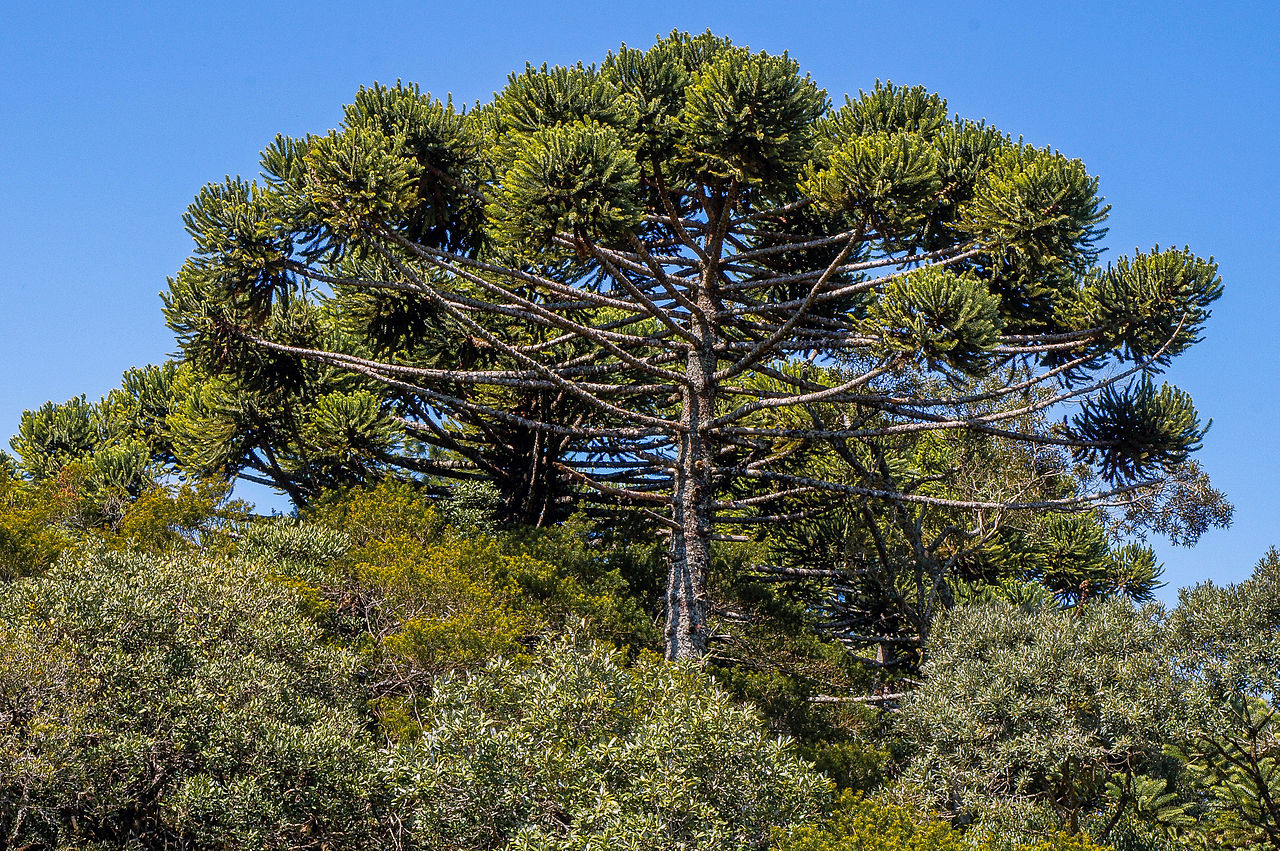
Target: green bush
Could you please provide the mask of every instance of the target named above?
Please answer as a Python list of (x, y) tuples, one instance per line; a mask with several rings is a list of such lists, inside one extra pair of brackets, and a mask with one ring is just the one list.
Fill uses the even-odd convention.
[(975, 847), (944, 821), (920, 815), (906, 808), (892, 804), (868, 801), (850, 792), (845, 792), (827, 817), (819, 823), (800, 826), (774, 846), (779, 851), (975, 851)]
[(1099, 600), (1073, 610), (1041, 606), (1019, 607), (1003, 603), (958, 607), (937, 626), (931, 636), (924, 683), (904, 703), (900, 729), (917, 750), (908, 775), (933, 807), (967, 819), (992, 820), (1008, 830), (1090, 832), (1101, 841), (1126, 814), (1147, 813), (1174, 828), (1187, 820), (1186, 806), (1169, 792), (1178, 765), (1162, 752), (1186, 715), (1173, 681), (1173, 664), (1163, 650), (1164, 614), (1158, 607), (1139, 608), (1124, 600)]
[(284, 517), (248, 527), (237, 549), (246, 557), (272, 566), (272, 571), (314, 602), (313, 614), (337, 640), (359, 653), (373, 692), (373, 709), (385, 732), (400, 740), (415, 737), (421, 724), (420, 702), (430, 693), (435, 676), (483, 667), (490, 658), (521, 655), (542, 637), (573, 624), (590, 635), (635, 649), (658, 642), (653, 624), (620, 572), (637, 560), (627, 547), (590, 546), (588, 531), (578, 524), (556, 531), (514, 530), (497, 533), (459, 520), (456, 512), (442, 513), (418, 488), (390, 479), (374, 487), (332, 492), (299, 521)]
[(300, 597), (246, 562), (188, 556), (149, 560), (90, 548), (39, 576), (0, 585), (0, 834), (12, 848), (358, 848), (379, 846), (375, 772), (379, 758), (368, 736), (349, 653), (320, 644), (321, 631), (302, 615)]
[(426, 726), (419, 740), (398, 750), (393, 777), (406, 822), (422, 848), (564, 851), (571, 849), (760, 849), (766, 847), (771, 832), (816, 816), (830, 796), (830, 783), (793, 752), (789, 743), (769, 734), (756, 713), (735, 703), (698, 670), (644, 657), (628, 668), (621, 653), (600, 644), (578, 645), (567, 639), (545, 646), (531, 663), (496, 662), (471, 676), (443, 679), (419, 710)]
[(788, 835), (781, 835), (774, 847), (776, 851), (994, 851), (999, 848), (1009, 848), (1013, 851), (1096, 851), (1097, 847), (1087, 836), (1058, 833), (1032, 844), (1016, 845), (960, 832), (936, 817), (888, 802), (866, 800), (850, 792), (844, 792), (825, 819), (818, 823), (798, 826)]

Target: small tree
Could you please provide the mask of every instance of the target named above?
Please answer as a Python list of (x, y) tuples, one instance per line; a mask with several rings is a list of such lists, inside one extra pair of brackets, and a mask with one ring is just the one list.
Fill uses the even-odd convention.
[(934, 804), (953, 815), (987, 819), (1078, 832), (1085, 830), (1103, 841), (1125, 818), (1138, 814), (1164, 826), (1185, 827), (1192, 821), (1185, 805), (1171, 794), (1168, 781), (1178, 767), (1162, 750), (1180, 728), (1186, 708), (1175, 690), (1172, 663), (1164, 651), (1164, 612), (1155, 606), (1139, 608), (1124, 600), (1104, 600), (1070, 611), (1048, 605), (1017, 607), (1006, 603), (962, 606), (947, 615), (932, 637), (923, 685), (903, 702), (902, 728), (917, 749), (908, 775)]
[(1212, 817), (1204, 820), (1210, 840), (1227, 847), (1280, 846), (1280, 725), (1275, 702), (1280, 690), (1280, 553), (1273, 548), (1263, 557), (1248, 581), (1220, 587), (1210, 582), (1183, 590), (1171, 621), (1170, 649), (1182, 675), (1182, 687), (1193, 697), (1200, 711), (1184, 742), (1184, 754), (1194, 777), (1208, 800)]
[[(670, 535), (666, 652), (670, 658), (700, 658), (707, 647), (707, 574), (718, 526), (784, 520), (772, 507), (806, 492), (987, 512), (1075, 507), (1136, 489), (1187, 457), (1204, 434), (1188, 396), (1148, 378), (1195, 341), (1221, 288), (1214, 265), (1182, 250), (1157, 251), (1096, 268), (1106, 209), (1082, 163), (948, 113), (944, 100), (921, 89), (881, 85), (836, 108), (788, 55), (755, 54), (710, 35), (673, 34), (645, 52), (624, 47), (593, 67), (526, 68), (488, 103), (467, 113), (404, 85), (361, 90), (338, 131), (302, 139), (278, 138), (263, 154), (264, 183), (230, 180), (204, 188), (185, 218), (197, 251), (171, 283), (165, 310), (189, 360), (263, 391), (285, 393), (298, 384), (299, 359), (345, 369), (366, 383), (334, 408), (350, 446), (423, 448), (411, 469), (445, 476), (480, 470), (516, 483), (639, 513)], [(964, 431), (1007, 443), (1060, 447), (1099, 473), (1102, 489), (1033, 499), (929, 496), (852, 463), (864, 449), (893, 435)], [(1070, 402), (1079, 409), (1052, 434), (1022, 430), (1023, 418)], [(815, 447), (835, 460), (818, 469), (810, 463)]]

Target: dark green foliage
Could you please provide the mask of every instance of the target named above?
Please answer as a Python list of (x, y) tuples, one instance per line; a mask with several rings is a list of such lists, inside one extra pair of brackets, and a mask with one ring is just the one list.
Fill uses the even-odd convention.
[(827, 589), (822, 583), (784, 581), (752, 571), (743, 552), (727, 551), (717, 565), (715, 594), (719, 604), (713, 613), (718, 634), (709, 656), (710, 670), (719, 685), (761, 709), (772, 728), (795, 739), (799, 750), (842, 788), (871, 790), (879, 787), (891, 771), (894, 744), (886, 737), (883, 717), (873, 705), (846, 698), (874, 691), (881, 678), (825, 629)]
[(1209, 425), (1201, 426), (1190, 396), (1177, 388), (1162, 383), (1158, 390), (1148, 376), (1123, 389), (1105, 388), (1097, 398), (1089, 400), (1065, 427), (1066, 432), (1083, 444), (1072, 451), (1079, 460), (1098, 464), (1104, 476), (1112, 480), (1124, 480), (1171, 470), (1187, 461), (1189, 454), (1199, 448)]
[(1160, 585), (1158, 580), (1161, 570), (1150, 547), (1138, 543), (1113, 547), (1107, 538), (1107, 530), (1095, 514), (1065, 514), (1044, 516), (1025, 530), (1011, 530), (990, 549), (994, 560), (1006, 566), (1017, 579), (1039, 583), (1055, 595), (1059, 601), (1072, 605), (1097, 598), (1119, 595), (1140, 603), (1149, 602)]

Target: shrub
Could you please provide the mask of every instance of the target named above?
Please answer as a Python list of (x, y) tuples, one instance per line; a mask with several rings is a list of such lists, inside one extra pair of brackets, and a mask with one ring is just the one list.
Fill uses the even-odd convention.
[(298, 596), (247, 563), (188, 556), (146, 559), (90, 548), (39, 576), (0, 586), (0, 832), (14, 848), (358, 848), (376, 845), (376, 752), (369, 741), (349, 653), (320, 644), (321, 632), (302, 615)]
[(419, 711), (427, 723), (420, 740), (400, 748), (392, 779), (417, 842), (424, 847), (444, 849), (505, 849), (531, 851), (607, 848), (659, 850), (683, 848), (764, 849), (771, 831), (817, 815), (830, 793), (830, 783), (791, 751), (789, 742), (770, 736), (755, 711), (736, 705), (702, 673), (689, 667), (668, 665), (646, 655), (628, 668), (621, 653), (600, 644), (576, 644), (569, 638), (544, 646), (532, 665), (498, 661), (468, 676), (443, 679)]
[(799, 826), (788, 835), (780, 836), (775, 846), (776, 851), (989, 851), (1007, 847), (1014, 851), (1096, 851), (1097, 846), (1085, 836), (1059, 833), (1031, 844), (1015, 845), (994, 839), (963, 834), (936, 817), (888, 802), (866, 800), (850, 792), (844, 792), (828, 816), (818, 823)]
[(975, 846), (965, 841), (964, 836), (939, 819), (920, 815), (906, 808), (892, 804), (868, 801), (850, 792), (845, 792), (827, 817), (820, 823), (800, 826), (776, 844), (777, 851), (974, 851)]
[(932, 633), (924, 684), (904, 702), (901, 729), (917, 747), (909, 775), (933, 806), (967, 818), (993, 818), (1006, 825), (1048, 818), (1031, 829), (1090, 830), (1102, 839), (1128, 813), (1147, 808), (1172, 825), (1186, 819), (1185, 806), (1171, 798), (1166, 780), (1178, 767), (1162, 751), (1184, 715), (1173, 684), (1173, 666), (1163, 651), (1163, 613), (1155, 607), (1138, 608), (1123, 600), (1102, 600), (1068, 611), (1053, 607), (992, 604), (959, 607)]
[(248, 527), (238, 551), (264, 564), (312, 600), (314, 615), (336, 638), (359, 653), (373, 693), (375, 712), (385, 732), (399, 739), (416, 737), (423, 709), (417, 704), (429, 694), (436, 675), (483, 667), (492, 657), (520, 655), (546, 635), (574, 624), (591, 635), (635, 648), (657, 642), (652, 623), (622, 577), (615, 557), (627, 549), (606, 547), (592, 552), (586, 530), (577, 527), (549, 532), (518, 530), (496, 533), (443, 516), (420, 490), (407, 483), (388, 480), (374, 487), (332, 493), (301, 520), (280, 518)]

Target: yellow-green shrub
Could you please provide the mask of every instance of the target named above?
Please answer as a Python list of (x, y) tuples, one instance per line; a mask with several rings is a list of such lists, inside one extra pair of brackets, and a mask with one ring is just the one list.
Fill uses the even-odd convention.
[(337, 638), (361, 649), (374, 697), (373, 706), (386, 730), (412, 739), (420, 722), (415, 706), (430, 690), (430, 679), (441, 674), (478, 668), (494, 657), (520, 655), (542, 635), (576, 624), (586, 634), (632, 648), (648, 643), (655, 628), (604, 547), (593, 551), (584, 534), (528, 531), (500, 534), (451, 525), (420, 490), (405, 482), (386, 481), (376, 486), (333, 494), (308, 511), (302, 521), (284, 518), (249, 526), (240, 553), (269, 565), (278, 576), (319, 602), (314, 614), (328, 623)]
[(921, 815), (899, 805), (870, 801), (850, 792), (844, 792), (827, 818), (818, 824), (803, 825), (793, 829), (790, 835), (779, 837), (774, 846), (777, 851), (976, 851), (975, 846), (966, 841), (963, 835), (941, 820)]
[(1098, 847), (1086, 835), (1059, 833), (1032, 844), (1013, 845), (1001, 842), (995, 837), (975, 837), (963, 833), (937, 817), (889, 802), (869, 800), (851, 792), (844, 792), (826, 818), (819, 823), (798, 826), (785, 833), (779, 832), (774, 845), (775, 851), (992, 851), (1009, 848), (1013, 851), (1097, 851)]

